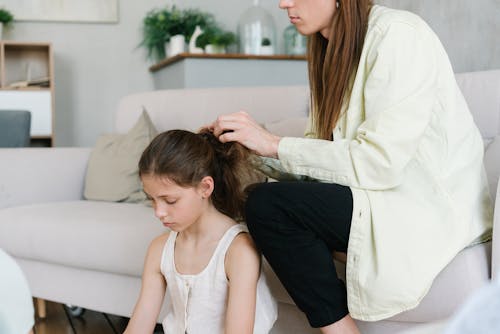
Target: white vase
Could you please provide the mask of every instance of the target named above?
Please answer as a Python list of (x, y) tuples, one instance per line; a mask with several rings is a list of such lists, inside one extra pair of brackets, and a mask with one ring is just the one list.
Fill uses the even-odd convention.
[(185, 39), (184, 35), (179, 34), (170, 37), (170, 40), (166, 48), (166, 53), (167, 57), (172, 57), (178, 54), (183, 53), (184, 53), (186, 48), (185, 45)]
[(189, 53), (197, 53), (195, 54), (203, 53), (203, 49), (198, 47), (196, 47), (196, 41), (199, 36), (203, 33), (203, 30), (197, 25), (193, 34), (190, 39), (189, 44), (189, 49), (188, 47)]
[(220, 45), (208, 44), (205, 47), (205, 53), (210, 54), (225, 54), (226, 52), (226, 50), (225, 46)]

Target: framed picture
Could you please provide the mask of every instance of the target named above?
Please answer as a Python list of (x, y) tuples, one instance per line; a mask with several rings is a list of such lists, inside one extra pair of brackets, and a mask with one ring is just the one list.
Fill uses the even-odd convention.
[(113, 23), (118, 22), (118, 0), (0, 0), (0, 6), (8, 10), (13, 14), (16, 21), (52, 21), (75, 22)]

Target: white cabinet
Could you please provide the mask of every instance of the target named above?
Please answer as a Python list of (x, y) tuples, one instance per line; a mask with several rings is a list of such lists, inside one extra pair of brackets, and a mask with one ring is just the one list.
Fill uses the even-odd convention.
[(52, 119), (51, 96), (51, 92), (46, 90), (46, 91), (4, 91), (0, 91), (0, 109), (5, 109), (9, 110), (12, 109), (27, 110), (31, 112), (31, 136), (36, 137), (52, 137)]
[(255, 86), (294, 85), (308, 85), (308, 79), (307, 62), (305, 56), (273, 55), (269, 56), (236, 54), (195, 54), (183, 53), (164, 60), (149, 69), (153, 76), (155, 89), (171, 89), (217, 87)]

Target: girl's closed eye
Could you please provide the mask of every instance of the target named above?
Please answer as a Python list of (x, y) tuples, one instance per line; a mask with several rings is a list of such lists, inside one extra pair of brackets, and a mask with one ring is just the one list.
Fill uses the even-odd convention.
[(170, 205), (172, 205), (178, 202), (176, 201), (178, 200), (169, 200), (165, 199), (165, 202)]

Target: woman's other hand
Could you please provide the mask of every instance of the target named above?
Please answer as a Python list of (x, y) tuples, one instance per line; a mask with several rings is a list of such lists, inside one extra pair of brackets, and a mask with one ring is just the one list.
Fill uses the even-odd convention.
[(209, 125), (208, 127), (221, 142), (225, 142), (236, 141), (253, 151), (257, 154), (265, 157), (278, 158), (278, 147), (281, 137), (272, 134), (266, 130), (254, 120), (250, 116), (247, 112), (243, 111), (219, 116), (216, 121)]

